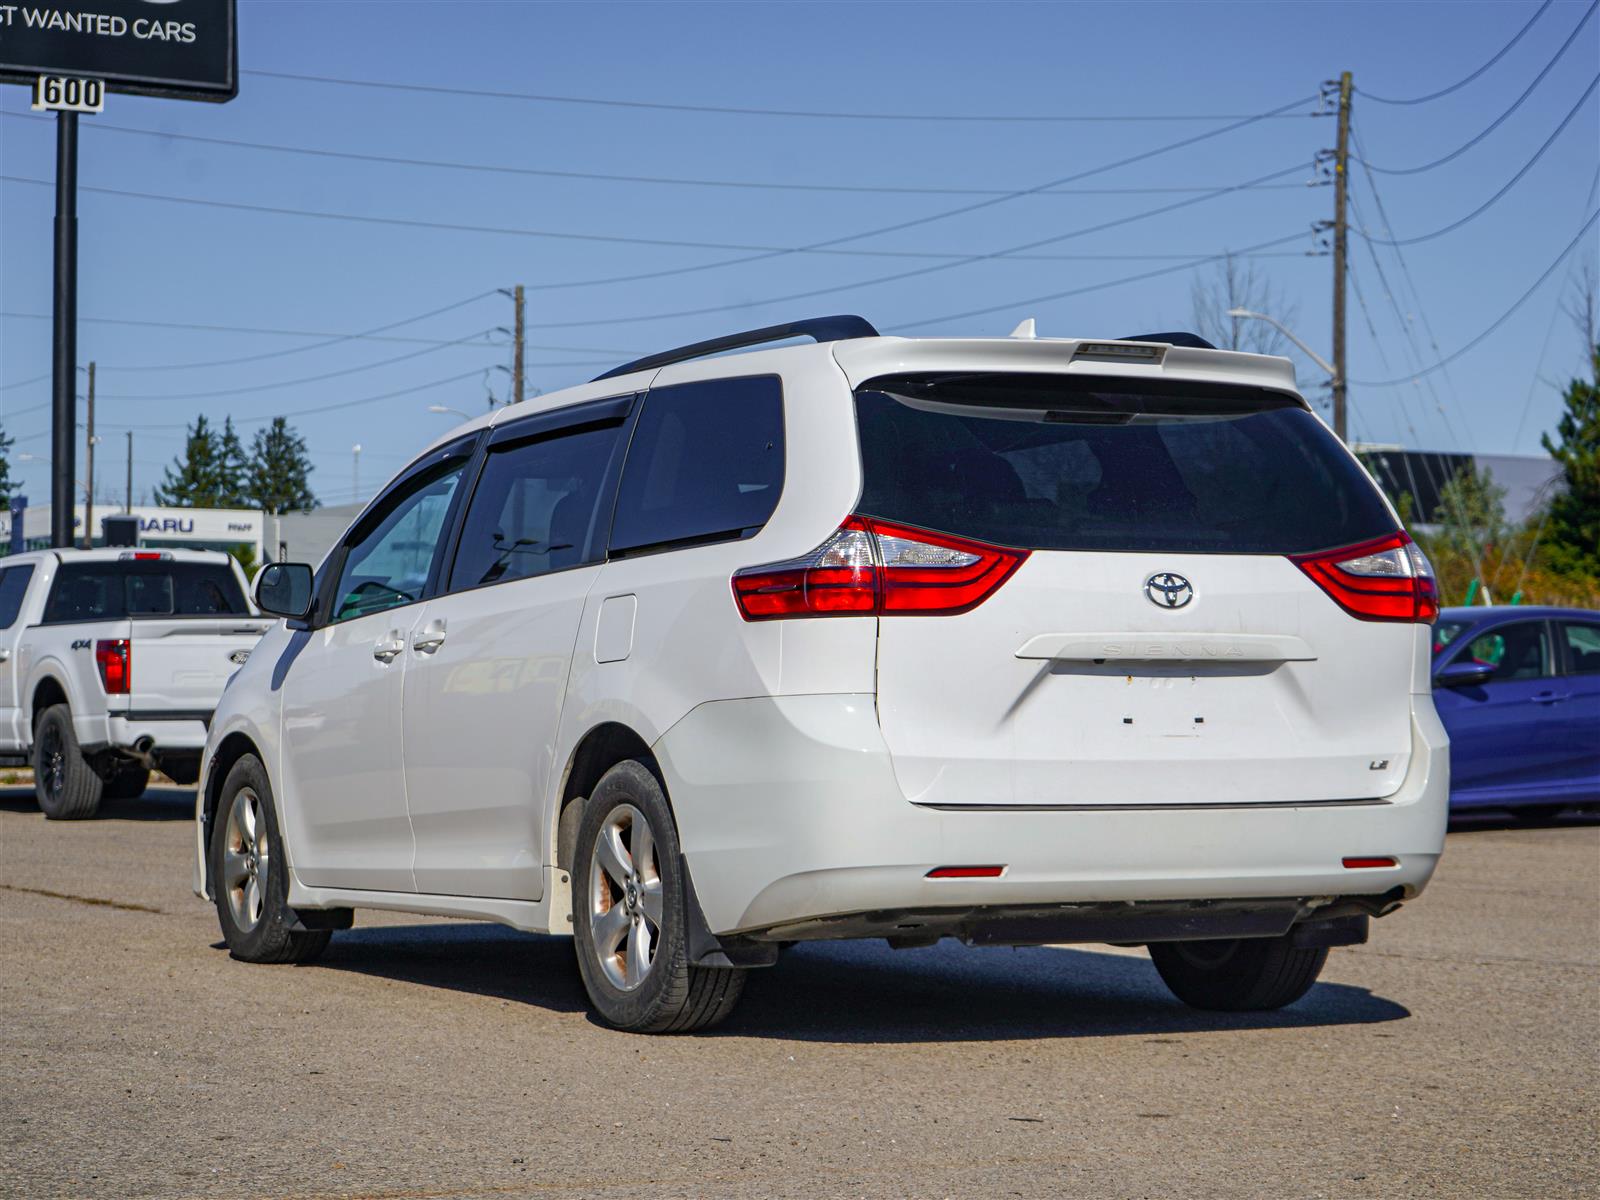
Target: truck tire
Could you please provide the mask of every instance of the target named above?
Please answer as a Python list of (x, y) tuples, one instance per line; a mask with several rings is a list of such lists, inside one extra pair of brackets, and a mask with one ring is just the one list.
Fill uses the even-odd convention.
[(332, 935), (329, 929), (308, 930), (300, 926), (298, 915), (287, 905), (287, 866), (275, 814), (270, 783), (261, 761), (248, 753), (236, 762), (225, 779), (212, 822), (210, 853), (210, 884), (224, 939), (233, 958), (252, 963), (301, 963), (315, 958), (325, 950)]
[(33, 750), (33, 760), (37, 803), (48, 820), (87, 819), (96, 813), (103, 794), (104, 782), (81, 752), (67, 704), (55, 704), (44, 710), (36, 720)]
[(701, 967), (689, 963), (685, 882), (673, 816), (659, 782), (648, 769), (631, 759), (609, 769), (585, 803), (577, 838), (573, 878), (574, 943), (583, 982), (598, 1017), (616, 1029), (648, 1033), (689, 1032), (710, 1027), (729, 1015), (743, 990), (745, 970)]
[(139, 798), (147, 789), (151, 773), (149, 769), (136, 766), (128, 766), (120, 770), (104, 783), (103, 798), (110, 800), (129, 800)]
[(1150, 955), (1161, 977), (1176, 997), (1192, 1007), (1215, 1011), (1259, 1011), (1281, 1008), (1299, 999), (1313, 986), (1329, 954), (1326, 947), (1295, 948), (1290, 934), (1279, 937), (1149, 944)]

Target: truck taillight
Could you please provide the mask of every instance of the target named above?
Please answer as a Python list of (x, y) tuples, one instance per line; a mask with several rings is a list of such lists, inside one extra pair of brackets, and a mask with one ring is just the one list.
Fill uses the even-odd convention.
[(1431, 623), (1439, 613), (1438, 593), (1433, 568), (1423, 551), (1404, 532), (1337, 550), (1289, 556), (1292, 561), (1348, 613), (1363, 620)]
[(993, 594), (1028, 556), (1028, 551), (998, 547), (946, 534), (897, 525), (874, 518), (851, 515), (829, 539), (801, 558), (739, 570), (732, 579), (735, 600), (747, 621), (810, 616), (859, 615), (950, 615), (969, 611)]
[(95, 643), (95, 657), (106, 695), (124, 695), (129, 693), (131, 682), (131, 645), (128, 639), (101, 639)]

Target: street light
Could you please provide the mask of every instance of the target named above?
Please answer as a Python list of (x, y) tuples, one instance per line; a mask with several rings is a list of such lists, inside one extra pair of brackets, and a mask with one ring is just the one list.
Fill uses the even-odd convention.
[(1250, 319), (1263, 321), (1276, 329), (1328, 374), (1332, 397), (1333, 430), (1341, 441), (1347, 441), (1346, 416), (1346, 385), (1338, 370), (1279, 321), (1271, 316), (1241, 307), (1229, 309), (1227, 315), (1236, 319)]
[(1279, 321), (1271, 316), (1240, 307), (1228, 310), (1227, 315), (1233, 318), (1260, 320), (1274, 327), (1328, 374), (1331, 380), (1337, 381), (1338, 373), (1334, 367)]
[(439, 404), (427, 405), (427, 411), (431, 413), (454, 415), (466, 420), (472, 419), (466, 412), (455, 408)]

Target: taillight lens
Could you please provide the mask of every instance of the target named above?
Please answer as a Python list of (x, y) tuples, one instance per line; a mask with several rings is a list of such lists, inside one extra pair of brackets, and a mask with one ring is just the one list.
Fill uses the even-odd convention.
[(1363, 620), (1431, 623), (1439, 613), (1438, 593), (1433, 568), (1423, 551), (1404, 532), (1333, 551), (1291, 556), (1291, 560), (1348, 613)]
[(857, 615), (950, 615), (968, 611), (992, 595), (1028, 556), (1028, 551), (998, 547), (950, 535), (893, 524), (874, 518), (852, 516), (825, 542), (801, 558), (740, 570), (732, 579), (734, 593), (742, 615), (749, 621), (806, 616)]
[(97, 640), (95, 647), (96, 662), (106, 694), (111, 695), (129, 694), (131, 681), (131, 645), (127, 639), (110, 640)]

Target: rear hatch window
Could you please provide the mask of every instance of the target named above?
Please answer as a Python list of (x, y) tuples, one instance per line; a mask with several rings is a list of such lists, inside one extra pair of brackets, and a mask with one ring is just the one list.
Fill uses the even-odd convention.
[(856, 389), (856, 402), (864, 476), (860, 513), (997, 544), (1030, 549), (1227, 554), (1295, 554), (1346, 546), (1395, 532), (1395, 522), (1372, 482), (1320, 421), (1288, 397), (1264, 389), (1191, 383), (1167, 384), (1102, 377), (986, 374), (914, 374), (873, 380)]
[(136, 617), (244, 616), (249, 612), (241, 586), (228, 564), (153, 560), (64, 563), (56, 574), (43, 618), (46, 623), (89, 621)]

